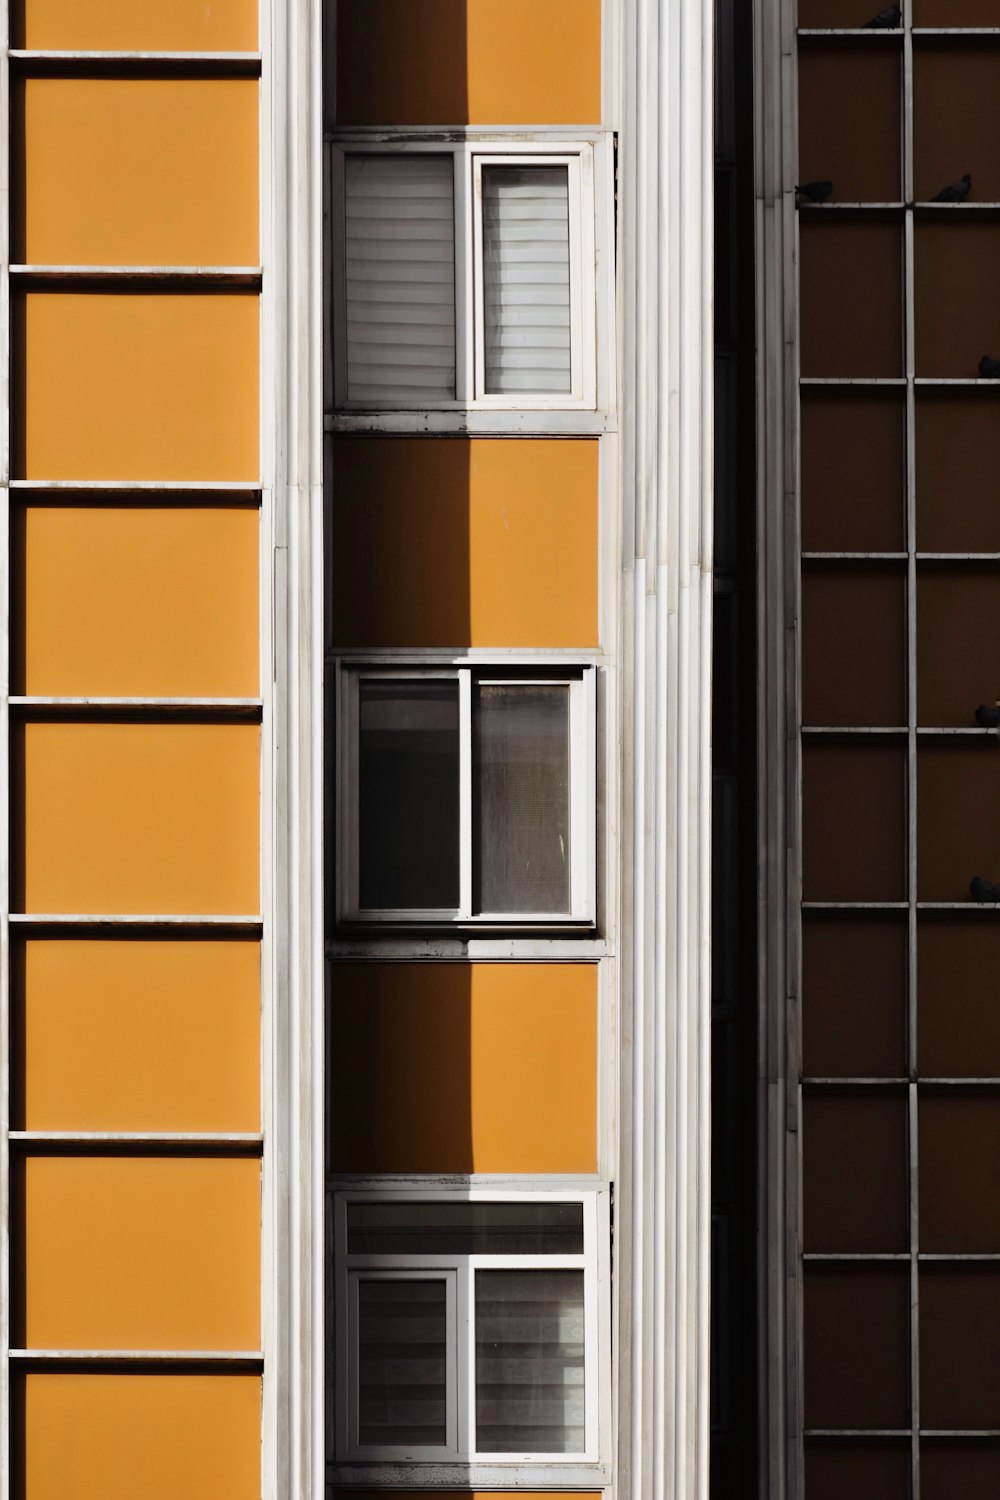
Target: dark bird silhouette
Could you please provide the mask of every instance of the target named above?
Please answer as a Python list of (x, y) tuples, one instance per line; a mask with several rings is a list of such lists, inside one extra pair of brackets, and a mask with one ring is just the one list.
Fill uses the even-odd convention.
[(995, 904), (1000, 903), (1000, 886), (979, 876), (974, 876), (970, 883), (970, 893), (976, 902)]
[(979, 363), (978, 370), (980, 377), (987, 379), (1000, 379), (1000, 359), (995, 359), (985, 354)]
[(893, 29), (898, 28), (901, 22), (901, 8), (897, 6), (891, 6), (881, 11), (875, 16), (864, 24), (864, 29)]
[(987, 728), (995, 728), (1000, 727), (1000, 704), (992, 707), (980, 704), (975, 711), (975, 718), (980, 727)]
[(794, 191), (798, 197), (807, 199), (813, 204), (822, 204), (831, 196), (833, 189), (833, 182), (829, 180), (819, 180), (800, 185), (796, 185)]
[(938, 203), (957, 203), (965, 201), (969, 194), (972, 186), (971, 175), (967, 173), (960, 179), (945, 186), (928, 201)]

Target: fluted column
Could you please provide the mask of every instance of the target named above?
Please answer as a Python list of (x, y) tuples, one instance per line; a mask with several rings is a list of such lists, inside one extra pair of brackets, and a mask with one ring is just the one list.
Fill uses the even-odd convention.
[(264, 251), (263, 388), (265, 515), (271, 530), (261, 554), (272, 575), (261, 582), (272, 612), (273, 686), (264, 725), (265, 804), (273, 856), (263, 892), (272, 914), (274, 940), (268, 952), (270, 1005), (265, 1050), (265, 1127), (271, 1134), (272, 1181), (265, 1183), (265, 1332), (274, 1356), (265, 1372), (263, 1492), (266, 1500), (320, 1500), (325, 1488), (324, 1419), (323, 941), (322, 874), (323, 703), (322, 240), (322, 17), (320, 0), (291, 0), (265, 7), (265, 122), (262, 222)]
[(622, 1166), (617, 1265), (621, 1273), (620, 1459), (623, 1493), (635, 1500), (689, 1500), (708, 1494), (710, 1201), (710, 961), (712, 506), (712, 6), (709, 0), (624, 0), (619, 267), (622, 286), (622, 440), (624, 696)]

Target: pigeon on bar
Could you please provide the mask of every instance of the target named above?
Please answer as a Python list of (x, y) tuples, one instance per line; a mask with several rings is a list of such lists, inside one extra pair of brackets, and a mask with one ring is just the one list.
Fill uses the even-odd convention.
[(970, 893), (976, 902), (990, 904), (1000, 903), (1000, 886), (979, 876), (974, 876), (970, 883)]
[(966, 173), (958, 180), (947, 185), (928, 201), (935, 203), (963, 203), (968, 196), (972, 185), (972, 179), (970, 174)]
[(981, 704), (975, 709), (975, 718), (979, 726), (985, 728), (995, 728), (1000, 727), (1000, 702), (992, 707)]
[(993, 380), (1000, 379), (1000, 359), (991, 358), (990, 356), (984, 355), (981, 360), (978, 367), (978, 371), (981, 378)]
[(881, 11), (871, 19), (864, 24), (864, 29), (895, 29), (899, 27), (901, 22), (901, 8), (897, 6), (891, 6)]
[(800, 185), (796, 185), (794, 190), (797, 197), (806, 199), (811, 203), (819, 205), (823, 203), (831, 196), (833, 189), (833, 182), (829, 180), (819, 180)]

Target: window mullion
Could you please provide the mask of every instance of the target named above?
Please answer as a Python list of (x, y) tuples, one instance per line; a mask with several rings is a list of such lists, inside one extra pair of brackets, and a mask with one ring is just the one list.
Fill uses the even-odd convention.
[(360, 897), (360, 834), (359, 801), (356, 791), (359, 783), (359, 714), (358, 710), (359, 690), (359, 675), (351, 673), (340, 678), (342, 711), (338, 731), (344, 738), (341, 751), (345, 771), (344, 782), (351, 792), (345, 812), (340, 823), (342, 840), (342, 873), (346, 880), (347, 905), (351, 912), (358, 909)]
[[(571, 744), (577, 751), (570, 754), (570, 798), (571, 820), (570, 843), (570, 909), (575, 917), (593, 913), (595, 902), (596, 815), (596, 675), (592, 670), (584, 673), (582, 679), (572, 686), (570, 700), (570, 722)], [(586, 754), (578, 753), (585, 745)]]
[(456, 1370), (459, 1422), (458, 1447), (461, 1454), (470, 1458), (475, 1449), (475, 1363), (474, 1334), (474, 1272), (466, 1261), (458, 1266), (458, 1305), (456, 1355)]
[(462, 1270), (460, 1266), (448, 1273), (446, 1368), (446, 1385), (448, 1406), (446, 1435), (447, 1445), (455, 1454), (460, 1455), (463, 1448), (463, 1428), (462, 1337), (462, 1307), (463, 1303)]
[(459, 670), (459, 804), (460, 854), (460, 914), (463, 918), (471, 916), (473, 903), (472, 794), (472, 673), (467, 670)]
[(472, 317), (475, 332), (474, 349), (474, 364), (475, 374), (474, 397), (479, 400), (485, 392), (485, 325), (483, 240), (482, 157), (471, 157), (471, 170), (466, 179), (471, 182), (473, 233), (470, 239), (470, 282), (473, 294)]
[(472, 218), (471, 214), (468, 153), (464, 147), (458, 147), (453, 154), (454, 184), (455, 281), (456, 323), (456, 400), (461, 405), (469, 405), (473, 399), (473, 360), (474, 354), (472, 304)]
[(580, 159), (576, 158), (568, 164), (567, 180), (568, 210), (570, 323), (570, 355), (572, 400), (580, 400), (584, 397), (583, 376), (582, 258), (582, 243)]

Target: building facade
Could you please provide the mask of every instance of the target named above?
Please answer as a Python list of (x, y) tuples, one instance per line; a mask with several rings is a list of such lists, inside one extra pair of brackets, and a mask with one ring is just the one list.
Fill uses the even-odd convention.
[(994, 909), (968, 881), (1000, 878), (992, 733), (972, 712), (994, 698), (996, 388), (983, 354), (1000, 359), (995, 118), (999, 31), (987, 0), (924, 0), (874, 19), (847, 0), (290, 0), (9, 0), (0, 19), (0, 112), (9, 143), (0, 195), (2, 637), (0, 787), (8, 835), (0, 868), (0, 1500), (309, 1500), (399, 1494), (925, 1500), (998, 1494), (997, 1010), (993, 1003)]

